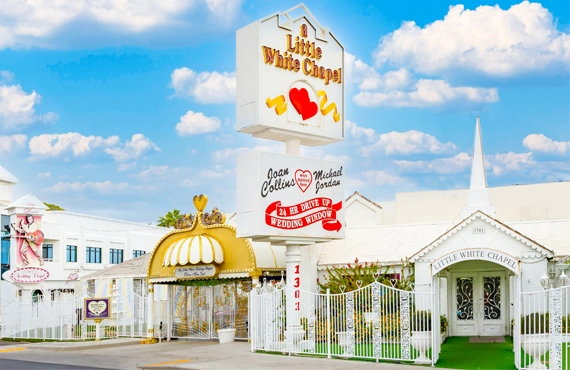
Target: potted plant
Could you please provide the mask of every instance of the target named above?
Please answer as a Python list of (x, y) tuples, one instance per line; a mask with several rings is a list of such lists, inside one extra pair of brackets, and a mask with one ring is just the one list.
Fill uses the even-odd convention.
[(549, 313), (535, 313), (521, 317), (521, 331), (522, 337), (521, 344), (525, 353), (533, 357), (533, 361), (526, 367), (529, 369), (548, 369), (539, 359), (549, 350)]
[(411, 314), (410, 321), (411, 334), (410, 343), (419, 353), (419, 355), (415, 360), (415, 364), (420, 364), (431, 363), (431, 360), (427, 357), (426, 353), (432, 346), (432, 328), (431, 311), (416, 311)]
[(224, 329), (219, 329), (218, 331), (219, 343), (222, 344), (234, 342), (235, 338), (236, 329), (234, 328), (226, 328)]

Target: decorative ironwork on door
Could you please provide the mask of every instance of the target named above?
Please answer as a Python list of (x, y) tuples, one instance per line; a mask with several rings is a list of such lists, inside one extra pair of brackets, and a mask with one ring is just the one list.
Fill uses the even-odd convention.
[(473, 320), (473, 307), (474, 303), (473, 296), (473, 284), (474, 282), (472, 277), (467, 278), (456, 278), (456, 283), (457, 317), (458, 320)]
[(491, 277), (483, 277), (483, 286), (484, 292), (483, 303), (484, 313), (483, 320), (501, 320), (501, 277), (497, 276)]

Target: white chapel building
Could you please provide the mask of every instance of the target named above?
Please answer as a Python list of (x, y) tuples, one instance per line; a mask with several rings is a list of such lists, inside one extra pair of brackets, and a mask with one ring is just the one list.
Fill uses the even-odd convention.
[(433, 276), (439, 276), (440, 312), (449, 317), (449, 336), (494, 336), (511, 334), (511, 321), (515, 313), (514, 290), (529, 291), (543, 290), (546, 276), (551, 287), (556, 287), (568, 282), (561, 264), (570, 262), (570, 193), (570, 181), (537, 184), (504, 186), (489, 188), (486, 182), (480, 123), (477, 119), (470, 189), (398, 193), (394, 201), (377, 203), (356, 192), (347, 199), (345, 204), (346, 238), (303, 249), (303, 269), (306, 281), (314, 282), (304, 289), (313, 290), (317, 278), (325, 280), (327, 267), (344, 266), (357, 260), (361, 263), (374, 262), (384, 266), (394, 266), (394, 273), (400, 272), (403, 260), (407, 260), (415, 266), (415, 291), (432, 291)]

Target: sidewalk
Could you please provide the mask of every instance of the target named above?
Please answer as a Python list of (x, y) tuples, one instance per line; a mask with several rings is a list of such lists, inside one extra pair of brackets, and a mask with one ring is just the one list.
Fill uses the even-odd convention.
[(386, 362), (382, 363), (336, 359), (319, 358), (304, 356), (294, 356), (258, 353), (250, 353), (250, 344), (246, 342), (238, 342), (223, 344), (212, 341), (187, 341), (181, 340), (149, 345), (142, 345), (130, 339), (116, 339), (99, 342), (86, 342), (42, 343), (26, 344), (26, 348), (44, 351), (76, 351), (76, 355), (83, 354), (84, 356), (97, 355), (100, 359), (99, 366), (112, 368), (111, 364), (106, 361), (121, 356), (121, 369), (149, 370), (153, 369), (172, 370), (176, 369), (209, 370), (227, 369), (244, 370), (258, 370), (312, 369), (327, 370), (354, 369), (361, 370), (374, 369), (419, 370), (426, 369), (426, 366), (406, 365)]

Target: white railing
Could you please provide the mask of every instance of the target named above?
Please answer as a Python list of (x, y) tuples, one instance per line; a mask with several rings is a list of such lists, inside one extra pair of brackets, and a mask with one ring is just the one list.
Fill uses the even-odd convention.
[[(96, 339), (96, 326), (94, 320), (83, 320), (84, 299), (93, 296), (86, 292), (76, 294), (70, 293), (51, 292), (47, 291), (44, 295), (36, 298), (29, 297), (27, 298), (19, 297), (12, 300), (2, 306), (3, 319), (2, 328), (2, 337), (14, 338), (54, 340), (85, 340)], [(147, 309), (146, 298), (138, 295), (131, 291), (125, 295), (113, 297), (113, 303), (112, 318), (101, 321), (100, 339), (105, 339), (121, 337), (146, 337)]]
[[(363, 287), (360, 283), (358, 289), (337, 294), (308, 292), (288, 286), (275, 285), (267, 283), (252, 290), (249, 301), (251, 351), (260, 351), (294, 353), (308, 353), (333, 357), (402, 361), (427, 364), (434, 364), (438, 357), (431, 355), (432, 344), (436, 343), (435, 351), (439, 352), (439, 343), (440, 329), (440, 317), (433, 317), (434, 290), (423, 292), (402, 290), (376, 282)], [(295, 312), (287, 315), (286, 308), (287, 293), (296, 299)]]
[(516, 346), (520, 342), (520, 347), (515, 349), (515, 356), (519, 352), (518, 364), (520, 369), (538, 369), (565, 370), (569, 369), (570, 357), (570, 287), (563, 287), (534, 292), (520, 292), (520, 316), (515, 316), (514, 334)]

